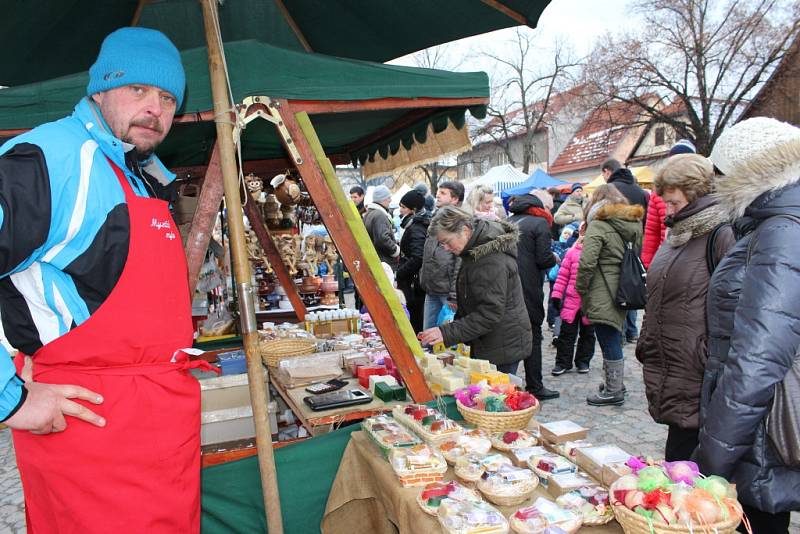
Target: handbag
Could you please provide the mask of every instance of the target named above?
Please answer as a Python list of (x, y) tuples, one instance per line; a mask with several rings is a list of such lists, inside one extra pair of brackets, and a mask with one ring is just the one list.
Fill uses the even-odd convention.
[[(766, 420), (766, 427), (767, 435), (781, 463), (789, 468), (800, 468), (800, 404), (796, 402), (800, 397), (800, 353), (795, 355), (792, 367), (788, 371), (783, 380), (775, 385), (772, 405)], [(751, 239), (747, 249), (746, 263), (749, 264), (752, 251), (757, 236), (757, 232)], [(800, 224), (800, 219), (790, 215), (775, 215), (781, 217), (788, 218)]]

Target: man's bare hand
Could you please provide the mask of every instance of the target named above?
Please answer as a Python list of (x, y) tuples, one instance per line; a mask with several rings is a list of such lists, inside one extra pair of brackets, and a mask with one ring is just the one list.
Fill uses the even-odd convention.
[(35, 434), (47, 434), (53, 432), (62, 432), (67, 426), (65, 416), (76, 417), (102, 428), (106, 423), (105, 419), (82, 405), (68, 399), (78, 399), (100, 405), (103, 401), (102, 396), (85, 388), (76, 385), (48, 384), (33, 381), (33, 363), (31, 357), (26, 357), (23, 368), (20, 374), (25, 383), (27, 391), (27, 399), (16, 413), (5, 421), (6, 425), (17, 430), (28, 430)]
[(438, 327), (434, 327), (420, 332), (417, 336), (423, 345), (432, 345), (443, 342), (443, 337), (441, 331)]

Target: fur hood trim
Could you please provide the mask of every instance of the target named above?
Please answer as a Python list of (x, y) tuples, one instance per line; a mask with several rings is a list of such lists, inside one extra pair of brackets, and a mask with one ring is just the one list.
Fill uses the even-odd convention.
[(516, 257), (517, 247), (520, 237), (520, 232), (516, 225), (503, 221), (492, 222), (479, 220), (476, 220), (475, 231), (487, 234), (489, 240), (481, 244), (475, 246), (468, 250), (467, 254), (475, 260), (496, 252), (507, 253)]
[(722, 133), (714, 147), (710, 158), (725, 175), (717, 178), (715, 195), (731, 220), (741, 217), (749, 205), (758, 197), (767, 192), (777, 190), (800, 181), (800, 128), (773, 119), (757, 117), (740, 122)]
[(620, 219), (630, 221), (641, 221), (644, 215), (644, 208), (637, 204), (614, 204), (608, 203), (603, 205), (598, 209), (593, 218), (599, 220)]

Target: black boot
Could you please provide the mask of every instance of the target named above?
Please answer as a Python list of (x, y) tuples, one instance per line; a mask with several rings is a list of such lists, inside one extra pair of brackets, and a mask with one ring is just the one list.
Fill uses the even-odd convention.
[(590, 395), (587, 399), (588, 405), (597, 406), (622, 405), (624, 402), (624, 394), (622, 388), (622, 379), (624, 371), (624, 360), (604, 360), (605, 376), (605, 386), (603, 390), (596, 395)]

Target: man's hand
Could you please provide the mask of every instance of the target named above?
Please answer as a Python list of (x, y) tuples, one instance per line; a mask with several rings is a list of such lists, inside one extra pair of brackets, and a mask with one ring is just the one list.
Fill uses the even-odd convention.
[(105, 419), (83, 406), (68, 399), (80, 399), (96, 404), (100, 404), (104, 401), (100, 395), (80, 386), (71, 385), (49, 384), (34, 382), (32, 378), (33, 364), (31, 357), (25, 357), (24, 365), (20, 376), (25, 382), (27, 397), (20, 409), (11, 417), (5, 421), (6, 425), (13, 429), (20, 430), (27, 430), (34, 434), (44, 434), (63, 431), (67, 426), (65, 415), (76, 417), (102, 428), (106, 423)]
[(434, 327), (423, 331), (419, 333), (417, 337), (423, 345), (432, 345), (443, 342), (443, 337), (440, 328)]

